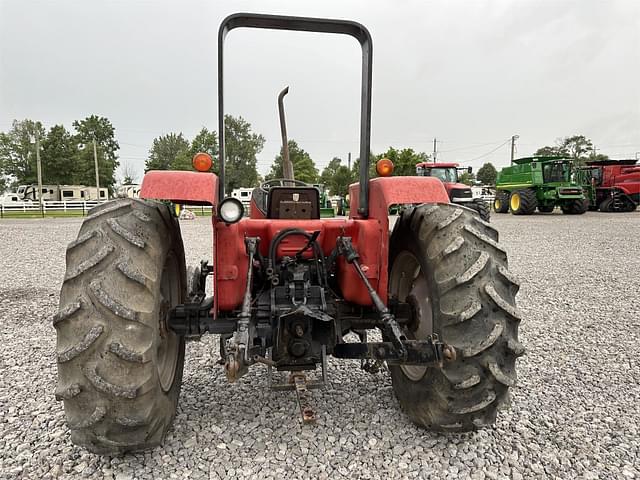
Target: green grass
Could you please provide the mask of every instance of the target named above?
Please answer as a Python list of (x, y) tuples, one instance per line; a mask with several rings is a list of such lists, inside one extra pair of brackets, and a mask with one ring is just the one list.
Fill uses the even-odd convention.
[[(23, 212), (21, 211), (6, 211), (2, 213), (1, 219), (20, 219), (39, 218), (43, 218), (42, 212), (36, 211)], [(53, 211), (44, 213), (44, 218), (57, 218), (78, 217), (82, 217), (86, 215), (86, 212), (83, 213), (80, 209), (80, 211)]]

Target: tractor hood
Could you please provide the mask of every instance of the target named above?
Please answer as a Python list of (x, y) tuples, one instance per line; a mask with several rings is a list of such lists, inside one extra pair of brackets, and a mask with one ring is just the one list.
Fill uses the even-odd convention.
[(467, 202), (471, 202), (473, 199), (473, 197), (471, 189), (468, 185), (460, 183), (446, 183), (444, 184), (451, 201), (455, 203)]
[(447, 191), (449, 191), (453, 189), (460, 190), (467, 190), (471, 191), (471, 189), (468, 185), (460, 183), (445, 183), (445, 188), (446, 186)]

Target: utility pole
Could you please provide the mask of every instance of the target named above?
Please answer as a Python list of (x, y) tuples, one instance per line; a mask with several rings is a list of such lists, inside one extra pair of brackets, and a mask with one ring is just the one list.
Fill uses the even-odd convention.
[(437, 161), (437, 140), (435, 137), (433, 140), (433, 162), (436, 163)]
[(96, 179), (97, 197), (97, 201), (101, 200), (100, 199), (100, 195), (99, 176), (99, 170), (98, 165), (97, 150), (95, 136), (93, 138), (93, 149), (94, 155), (95, 173)]
[(42, 215), (44, 218), (43, 203), (43, 194), (42, 177), (42, 173), (40, 153), (40, 145), (39, 132), (36, 125), (35, 141), (36, 149), (37, 173), (38, 189), (39, 207)]
[(512, 165), (514, 160), (515, 152), (515, 142), (519, 137), (519, 135), (513, 135), (511, 138), (511, 148), (510, 165)]
[(351, 169), (351, 152), (348, 152), (348, 168), (350, 172)]

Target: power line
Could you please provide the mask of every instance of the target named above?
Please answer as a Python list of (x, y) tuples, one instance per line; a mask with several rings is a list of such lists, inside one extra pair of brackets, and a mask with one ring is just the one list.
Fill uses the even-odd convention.
[(460, 163), (468, 163), (476, 161), (485, 157), (493, 153), (513, 140), (510, 138), (505, 141), (490, 151), (484, 154), (479, 156), (472, 159), (466, 160), (461, 161)]
[[(483, 147), (483, 146), (494, 145), (498, 142), (494, 141), (492, 142), (477, 144), (469, 144), (471, 145), (456, 148), (447, 150), (439, 150), (440, 153), (446, 153), (473, 149)], [(446, 143), (440, 140), (437, 142), (442, 143)]]

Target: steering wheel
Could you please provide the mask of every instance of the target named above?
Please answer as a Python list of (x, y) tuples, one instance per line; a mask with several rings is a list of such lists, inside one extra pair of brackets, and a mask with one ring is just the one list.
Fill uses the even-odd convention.
[(295, 180), (279, 178), (277, 179), (273, 179), (263, 182), (260, 187), (261, 191), (268, 192), (272, 187), (289, 186), (309, 186), (308, 184), (299, 180)]

